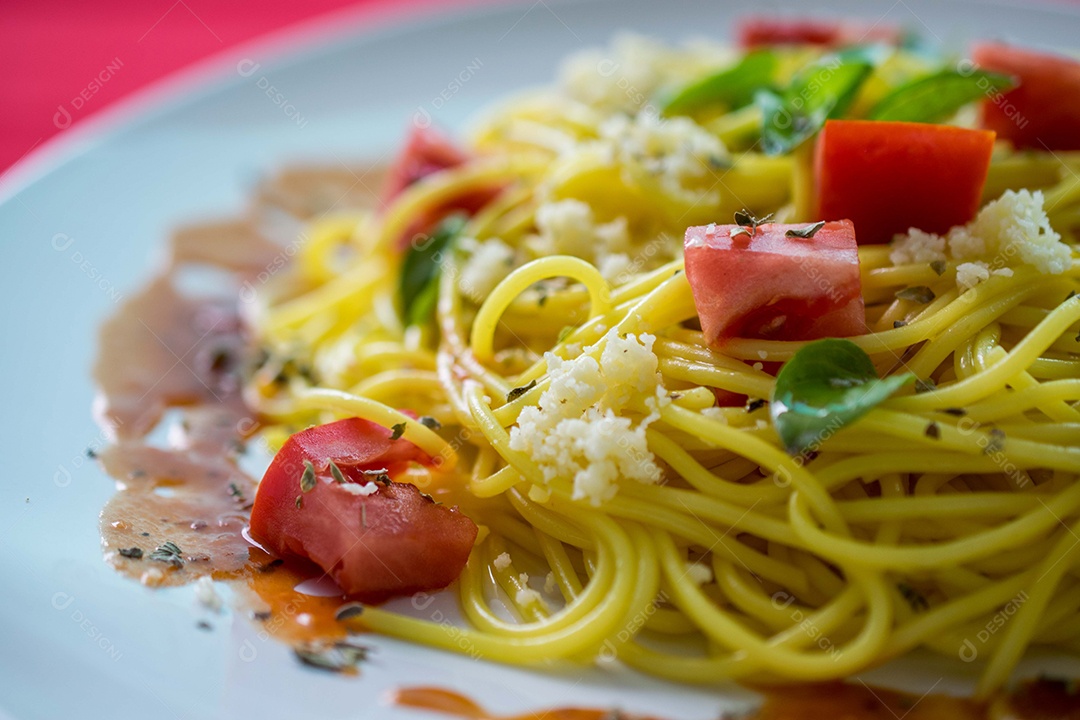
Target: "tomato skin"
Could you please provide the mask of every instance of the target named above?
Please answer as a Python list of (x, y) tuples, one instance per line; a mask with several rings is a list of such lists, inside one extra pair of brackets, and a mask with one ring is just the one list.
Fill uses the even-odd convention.
[(782, 18), (758, 16), (751, 16), (741, 19), (735, 31), (739, 47), (746, 49), (780, 45), (811, 45), (834, 48), (846, 45), (880, 42), (898, 46), (902, 38), (901, 29), (891, 25), (866, 25), (861, 23), (807, 18)]
[(423, 128), (414, 125), (400, 153), (391, 167), (384, 188), (384, 202), (389, 203), (408, 187), (427, 176), (442, 170), (458, 166), (466, 162), (469, 157), (465, 152), (454, 145), (445, 135), (431, 127)]
[(732, 337), (752, 337), (782, 340), (800, 340), (857, 335), (866, 331), (855, 231), (850, 220), (828, 222), (809, 239), (786, 237), (788, 229), (804, 229), (806, 225), (767, 224), (759, 226), (755, 236), (730, 235), (737, 225), (688, 227), (684, 241), (685, 269), (706, 342), (717, 347)]
[(890, 242), (895, 234), (907, 232), (911, 227), (942, 234), (953, 226), (965, 224), (976, 215), (989, 166), (995, 135), (989, 131), (919, 123), (854, 120), (828, 120), (818, 138), (815, 155), (816, 217), (847, 217), (856, 225), (860, 245)]
[[(470, 155), (452, 143), (445, 135), (431, 127), (423, 128), (414, 125), (402, 150), (391, 167), (384, 187), (382, 201), (384, 207), (393, 202), (402, 192), (415, 183), (435, 173), (462, 165), (471, 159)], [(409, 226), (398, 241), (398, 249), (405, 250), (415, 237), (427, 233), (445, 217), (453, 212), (458, 211), (471, 215), (492, 200), (499, 192), (498, 188), (467, 192), (438, 206), (427, 209), (420, 217)]]
[(1000, 95), (988, 97), (980, 106), (982, 127), (995, 131), (999, 137), (1011, 141), (1016, 148), (1029, 148), (1037, 150), (1080, 150), (1080, 62), (1070, 58), (1023, 49), (1000, 43), (985, 42), (975, 45), (972, 50), (972, 59), (976, 67), (1012, 76), (1018, 81), (1018, 86)]
[[(413, 485), (405, 483), (380, 484), (376, 493), (358, 496), (333, 480), (328, 464), (333, 460), (351, 486), (372, 480), (363, 471), (385, 469), (391, 477), (411, 462), (430, 463), (432, 459), (406, 440), (390, 440), (390, 430), (365, 420), (353, 418), (310, 428), (292, 436), (278, 452), (259, 485), (250, 520), (250, 533), (264, 548), (280, 556), (305, 558), (317, 564), (340, 585), (344, 592), (367, 602), (380, 602), (394, 596), (443, 588), (457, 578), (467, 561), (478, 531), (474, 523), (456, 509), (437, 504)], [(299, 484), (307, 460), (316, 472), (315, 488), (303, 493)]]

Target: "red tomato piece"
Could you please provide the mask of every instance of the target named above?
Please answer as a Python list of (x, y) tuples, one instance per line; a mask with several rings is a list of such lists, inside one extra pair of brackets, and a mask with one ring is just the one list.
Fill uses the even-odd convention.
[[(251, 535), (268, 550), (284, 557), (298, 557), (313, 561), (338, 583), (345, 592), (367, 602), (380, 602), (390, 597), (443, 588), (457, 578), (466, 563), (478, 532), (475, 524), (455, 508), (438, 505), (415, 486), (407, 483), (380, 483), (376, 492), (365, 496), (351, 492), (347, 486), (358, 488), (374, 479), (363, 471), (385, 470), (391, 476), (410, 462), (431, 463), (431, 458), (404, 439), (391, 440), (389, 429), (357, 417), (310, 428), (292, 436), (276, 455), (258, 487), (250, 522)], [(300, 487), (306, 460), (312, 464), (316, 476), (314, 488), (304, 493)], [(332, 460), (347, 481), (343, 486), (334, 481), (329, 467)]]
[(914, 227), (930, 232), (943, 233), (953, 226), (967, 223), (976, 215), (988, 170), (995, 136), (994, 132), (920, 123), (853, 120), (828, 120), (818, 138), (815, 157), (816, 217), (847, 217), (856, 225), (861, 244), (885, 243)]
[(850, 220), (828, 222), (810, 238), (787, 237), (786, 231), (804, 229), (806, 225), (761, 224), (753, 237), (737, 233), (733, 239), (731, 233), (738, 225), (713, 225), (687, 228), (685, 239), (685, 269), (707, 344), (718, 345), (735, 336), (784, 340), (807, 340), (825, 337), (842, 337), (866, 333), (866, 329), (855, 230)]
[(384, 189), (384, 199), (388, 202), (414, 183), (436, 172), (463, 164), (470, 158), (466, 153), (457, 147), (443, 134), (432, 128), (422, 128), (414, 126), (401, 152), (390, 169)]
[[(383, 194), (383, 205), (389, 204), (409, 186), (435, 173), (464, 164), (470, 159), (470, 155), (456, 146), (444, 135), (431, 127), (425, 128), (414, 126), (402, 151), (390, 169)], [(498, 189), (483, 189), (463, 194), (427, 211), (407, 228), (399, 240), (398, 248), (404, 250), (416, 235), (429, 232), (440, 220), (456, 210), (472, 215), (498, 194)]]
[(751, 49), (765, 46), (788, 45), (814, 45), (831, 48), (855, 44), (865, 44), (878, 42), (898, 46), (903, 38), (899, 27), (886, 24), (866, 24), (857, 22), (804, 18), (785, 18), (750, 16), (741, 20), (736, 29), (737, 42), (741, 48)]
[(997, 135), (1012, 142), (1015, 147), (1042, 150), (1080, 150), (1080, 62), (1070, 58), (1013, 47), (1004, 43), (980, 43), (973, 48), (972, 57), (975, 65), (983, 69), (1012, 76), (1018, 80), (1018, 86), (1005, 93), (992, 93), (981, 105), (981, 123), (983, 127), (995, 131)]

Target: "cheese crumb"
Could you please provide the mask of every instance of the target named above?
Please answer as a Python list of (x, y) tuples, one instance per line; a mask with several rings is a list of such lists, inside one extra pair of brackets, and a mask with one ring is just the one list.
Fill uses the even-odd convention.
[(535, 218), (538, 234), (528, 238), (526, 242), (532, 253), (539, 257), (560, 254), (570, 255), (584, 259), (596, 265), (603, 276), (610, 283), (622, 284), (635, 263), (630, 259), (631, 242), (625, 218), (621, 217), (606, 223), (597, 223), (591, 206), (574, 198), (542, 203), (537, 209)]
[(631, 118), (625, 115), (615, 115), (605, 120), (600, 127), (600, 144), (611, 152), (616, 162), (632, 175), (653, 178), (668, 195), (686, 202), (694, 202), (720, 199), (714, 185), (713, 166), (730, 160), (727, 148), (717, 137), (687, 117), (660, 118), (650, 114), (640, 114)]
[(491, 238), (481, 242), (470, 239), (463, 238), (460, 245), (467, 250), (471, 250), (471, 254), (463, 266), (458, 281), (458, 289), (465, 296), (477, 303), (482, 302), (511, 271), (516, 263), (515, 251), (499, 238)]
[(203, 606), (215, 612), (220, 611), (223, 605), (222, 599), (215, 590), (212, 579), (208, 576), (202, 576), (196, 582), (194, 586), (195, 596), (196, 600)]
[(660, 480), (660, 469), (646, 443), (645, 429), (659, 417), (659, 409), (670, 402), (658, 375), (658, 360), (652, 349), (655, 337), (649, 334), (620, 336), (613, 330), (605, 334), (598, 360), (593, 355), (594, 345), (576, 358), (565, 360), (549, 352), (545, 356), (551, 382), (539, 399), (538, 405), (524, 408), (510, 434), (510, 448), (529, 454), (539, 466), (547, 483), (560, 479), (573, 481), (573, 499), (589, 499), (595, 506), (615, 496), (621, 478), (654, 484)]
[(539, 592), (529, 587), (528, 588), (529, 576), (526, 572), (519, 575), (519, 580), (522, 586), (517, 592), (515, 596), (515, 602), (520, 606), (525, 606), (536, 603), (542, 603), (542, 598)]
[(544, 592), (548, 594), (554, 594), (558, 589), (557, 581), (553, 572), (549, 571), (545, 577)]
[(957, 267), (957, 276), (956, 281), (959, 288), (963, 291), (971, 288), (990, 277), (990, 273), (988, 265), (985, 262), (979, 261), (961, 263)]
[(994, 275), (1011, 276), (1013, 268), (1023, 265), (1033, 266), (1042, 273), (1055, 275), (1065, 272), (1072, 264), (1072, 250), (1051, 227), (1045, 210), (1043, 192), (1024, 190), (1007, 190), (997, 199), (984, 206), (969, 224), (952, 228), (944, 237), (913, 229), (896, 240), (889, 257), (894, 264), (927, 263), (952, 259), (957, 262), (957, 285), (963, 292)]
[(623, 32), (614, 36), (609, 47), (587, 49), (568, 56), (559, 69), (559, 87), (569, 98), (606, 112), (658, 112), (651, 102), (661, 88), (679, 86), (733, 62), (736, 56), (727, 44), (709, 40), (689, 42), (680, 47), (672, 47), (640, 34)]
[(700, 410), (700, 414), (704, 417), (722, 424), (727, 425), (728, 423), (726, 414), (723, 408), (714, 406)]
[(894, 265), (915, 264), (927, 264), (946, 261), (947, 257), (945, 252), (946, 242), (945, 238), (935, 234), (925, 232), (916, 228), (911, 228), (907, 234), (899, 238), (894, 242), (890, 255), (890, 260)]
[(688, 578), (697, 585), (704, 585), (713, 581), (713, 573), (711, 568), (706, 564), (698, 562), (694, 562), (687, 565), (686, 573)]
[(158, 586), (164, 579), (164, 573), (157, 568), (150, 568), (143, 572), (140, 577), (140, 582), (145, 585), (150, 586)]
[(368, 482), (363, 484), (349, 482), (337, 484), (341, 489), (351, 494), (358, 496), (369, 496), (378, 492), (378, 484), (373, 482)]
[(493, 560), (493, 565), (496, 569), (502, 571), (511, 565), (511, 558), (507, 552), (503, 552)]

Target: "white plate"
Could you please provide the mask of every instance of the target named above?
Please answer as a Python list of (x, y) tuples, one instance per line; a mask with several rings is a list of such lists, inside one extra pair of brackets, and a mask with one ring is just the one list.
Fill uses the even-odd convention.
[[(233, 53), (181, 92), (156, 90), (125, 112), (64, 137), (7, 177), (0, 191), (0, 287), (8, 294), (1, 321), (5, 473), (0, 485), (0, 708), (16, 718), (177, 718), (422, 717), (421, 713), (387, 706), (379, 699), (397, 683), (437, 684), (466, 691), (498, 713), (572, 703), (610, 706), (689, 719), (716, 717), (721, 706), (748, 695), (734, 688), (705, 690), (674, 686), (627, 674), (569, 670), (542, 673), (500, 666), (380, 639), (376, 654), (359, 678), (332, 677), (298, 667), (285, 646), (259, 638), (247, 619), (229, 614), (210, 617), (212, 632), (195, 629), (207, 612), (196, 607), (190, 589), (153, 592), (119, 576), (101, 561), (96, 513), (113, 491), (112, 483), (83, 453), (102, 440), (89, 415), (93, 392), (89, 374), (99, 323), (146, 280), (172, 226), (196, 218), (238, 211), (257, 176), (292, 160), (376, 159), (390, 152), (419, 108), (453, 129), (480, 106), (510, 91), (550, 79), (559, 58), (569, 51), (605, 42), (616, 28), (629, 28), (674, 40), (705, 33), (722, 37), (745, 3), (701, 3), (690, 0), (599, 0), (577, 4), (527, 0), (525, 4), (476, 10), (375, 30), (347, 17), (306, 36), (300, 49), (278, 57), (263, 44)], [(1008, 37), (1043, 46), (1077, 45), (1080, 10), (1062, 5), (1037, 8), (952, 0), (889, 0), (880, 4), (830, 0), (799, 11), (821, 15), (850, 15), (907, 25), (958, 49), (971, 37)], [(873, 677), (925, 690), (946, 675), (942, 689), (971, 671), (955, 661), (935, 658), (877, 671)], [(779, 10), (771, 1), (753, 5), (758, 13)], [(282, 94), (279, 103), (265, 93), (269, 84)]]

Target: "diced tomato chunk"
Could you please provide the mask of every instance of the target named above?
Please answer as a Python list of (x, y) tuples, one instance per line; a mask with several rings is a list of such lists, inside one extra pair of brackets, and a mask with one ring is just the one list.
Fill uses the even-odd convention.
[[(423, 128), (414, 126), (402, 151), (390, 169), (383, 193), (383, 204), (389, 204), (408, 187), (432, 174), (464, 164), (470, 159), (470, 155), (456, 146), (444, 135), (431, 127)], [(441, 220), (452, 212), (461, 211), (471, 215), (488, 203), (498, 194), (499, 188), (486, 188), (461, 194), (436, 207), (428, 209), (408, 227), (399, 240), (399, 249), (405, 249), (415, 235), (428, 232)]]
[(816, 217), (847, 217), (854, 222), (861, 244), (885, 243), (914, 227), (930, 232), (943, 233), (953, 226), (966, 223), (975, 217), (988, 170), (995, 136), (994, 132), (920, 123), (853, 120), (828, 120), (817, 141), (815, 160)]
[(752, 237), (738, 231), (739, 225), (712, 225), (687, 228), (685, 239), (685, 269), (706, 342), (716, 346), (735, 336), (784, 340), (807, 340), (825, 337), (844, 337), (866, 332), (855, 230), (850, 220), (827, 222), (810, 238), (787, 237), (787, 230), (804, 230), (807, 225), (761, 224)]
[[(369, 471), (384, 471), (391, 477), (410, 462), (431, 463), (431, 458), (404, 439), (392, 440), (390, 430), (357, 417), (310, 428), (292, 436), (276, 455), (258, 487), (250, 522), (251, 535), (268, 550), (283, 557), (297, 557), (311, 560), (333, 578), (346, 593), (368, 602), (379, 602), (390, 597), (443, 588), (457, 578), (466, 563), (477, 534), (477, 525), (456, 509), (437, 504), (412, 484), (383, 481), (369, 486), (375, 480)], [(315, 472), (315, 486), (305, 492), (300, 485), (308, 461)], [(340, 470), (346, 484), (337, 483), (329, 466), (332, 461)], [(378, 487), (371, 495), (353, 492), (361, 488)]]
[(878, 42), (898, 46), (902, 39), (902, 31), (896, 26), (885, 24), (867, 24), (858, 22), (805, 18), (784, 18), (757, 16), (742, 18), (736, 29), (737, 42), (741, 48), (751, 49), (765, 46), (786, 45), (814, 45), (832, 48), (855, 44), (864, 44)]
[(401, 152), (390, 169), (384, 189), (384, 199), (388, 202), (414, 183), (436, 172), (463, 164), (469, 159), (467, 153), (457, 147), (442, 133), (430, 127), (424, 128), (414, 126)]
[(1018, 148), (1030, 148), (1038, 150), (1080, 150), (1080, 62), (1070, 58), (1023, 49), (1000, 43), (980, 43), (973, 48), (972, 59), (979, 68), (1013, 76), (1018, 82), (1018, 86), (1008, 92), (991, 94), (981, 105), (981, 123), (983, 127), (995, 131), (999, 137), (1009, 140)]

